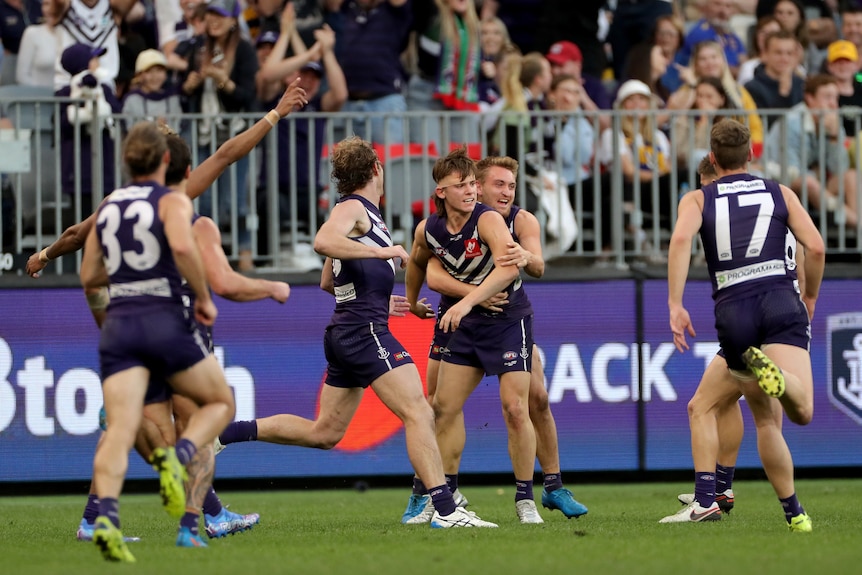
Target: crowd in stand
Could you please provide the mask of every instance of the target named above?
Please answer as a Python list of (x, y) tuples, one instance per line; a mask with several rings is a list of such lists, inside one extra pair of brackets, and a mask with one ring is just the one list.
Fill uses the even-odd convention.
[[(494, 152), (511, 153), (507, 143), (527, 141), (529, 149), (542, 151), (570, 189), (593, 178), (592, 162), (620, 162), (628, 201), (640, 189), (642, 210), (670, 214), (669, 205), (647, 206), (655, 182), (666, 192), (671, 169), (692, 172), (708, 148), (709, 127), (723, 117), (734, 116), (751, 126), (755, 157), (754, 168), (769, 176), (790, 178), (786, 183), (805, 196), (812, 210), (827, 210), (835, 221), (857, 226), (856, 172), (853, 155), (861, 124), (854, 114), (840, 113), (840, 106), (862, 107), (862, 0), (209, 0), (0, 0), (0, 40), (3, 46), (0, 83), (42, 86), (69, 97), (93, 89), (110, 112), (174, 123), (181, 113), (200, 113), (209, 118), (196, 124), (199, 159), (243, 127), (222, 120), (226, 113), (266, 110), (298, 73), (311, 100), (305, 111), (390, 112), (396, 115), (353, 124), (352, 131), (373, 142), (440, 141), (441, 124), (422, 116), (398, 117), (404, 111), (466, 111), (447, 127), (452, 134), (487, 133)], [(295, 143), (299, 211), (305, 210), (318, 191), (305, 189), (327, 178), (307, 173), (307, 140), (322, 144), (321, 125), (305, 124)], [(248, 208), (248, 162), (238, 164), (234, 185), (241, 217)], [(533, 110), (559, 110), (573, 113), (554, 127), (523, 120)], [(787, 151), (763, 142), (791, 141), (793, 173), (781, 172)], [(793, 109), (795, 120), (784, 123), (761, 110)], [(291, 181), (279, 162), (279, 192), (290, 197)], [(590, 116), (591, 112), (619, 109), (623, 121), (612, 123), (610, 115)], [(79, 111), (64, 111), (60, 126), (67, 131)], [(287, 132), (279, 134), (279, 153), (290, 153)], [(669, 115), (676, 110), (696, 110), (684, 118)], [(106, 139), (102, 148), (109, 159), (114, 144)], [(239, 243), (245, 249), (248, 234), (241, 231)], [(671, 140), (680, 142), (672, 159)], [(826, 144), (825, 166), (818, 152)], [(206, 204), (205, 212), (225, 208)]]

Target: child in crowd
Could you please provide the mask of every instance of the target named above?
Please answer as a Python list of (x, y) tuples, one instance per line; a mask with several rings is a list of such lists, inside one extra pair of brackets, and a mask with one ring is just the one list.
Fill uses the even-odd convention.
[(180, 98), (176, 90), (167, 85), (167, 60), (163, 53), (154, 49), (147, 49), (138, 55), (135, 66), (135, 75), (130, 92), (125, 97), (122, 111), (127, 117), (127, 128), (135, 123), (142, 120), (154, 121), (171, 125), (176, 125), (182, 112)]

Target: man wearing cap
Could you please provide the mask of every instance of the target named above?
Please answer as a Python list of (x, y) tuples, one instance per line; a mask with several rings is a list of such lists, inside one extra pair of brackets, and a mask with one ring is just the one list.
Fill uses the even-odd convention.
[[(54, 86), (56, 90), (69, 83), (69, 75), (60, 62), (60, 56), (66, 48), (74, 44), (86, 44), (105, 49), (100, 64), (107, 72), (112, 86), (119, 72), (120, 62), (116, 20), (120, 21), (139, 0), (79, 0), (73, 3), (72, 0), (50, 0), (53, 6), (46, 14), (49, 24), (53, 25), (57, 41), (58, 56), (55, 71)], [(106, 17), (106, 13), (112, 13), (114, 18)]]
[(835, 78), (839, 94), (838, 102), (839, 108), (852, 107), (858, 108), (854, 113), (844, 113), (843, 118), (843, 126), (847, 137), (855, 137), (859, 129), (856, 124), (856, 119), (862, 109), (862, 84), (857, 79), (859, 64), (858, 50), (852, 42), (845, 40), (838, 40), (828, 45), (826, 63), (826, 70)]
[[(583, 57), (581, 51), (577, 45), (568, 41), (560, 41), (552, 44), (545, 58), (550, 62), (553, 76), (560, 74), (567, 74), (571, 75), (580, 81), (584, 89), (581, 100), (581, 106), (583, 110), (591, 112), (611, 108), (611, 100), (601, 80), (592, 76), (583, 74)], [(610, 126), (610, 116), (601, 116), (599, 120), (602, 128)]]
[(136, 59), (135, 74), (131, 89), (126, 95), (123, 102), (123, 114), (129, 116), (126, 121), (128, 127), (141, 120), (155, 121), (172, 125), (177, 124), (178, 119), (182, 112), (180, 97), (175, 90), (167, 89), (167, 60), (163, 53), (154, 49), (148, 49), (141, 52)]
[(270, 30), (261, 33), (257, 38), (255, 45), (259, 68), (255, 78), (257, 100), (262, 103), (271, 101), (276, 98), (283, 88), (284, 84), (281, 78), (277, 79), (267, 79), (263, 72), (265, 64), (272, 54), (274, 45), (276, 44), (280, 33)]

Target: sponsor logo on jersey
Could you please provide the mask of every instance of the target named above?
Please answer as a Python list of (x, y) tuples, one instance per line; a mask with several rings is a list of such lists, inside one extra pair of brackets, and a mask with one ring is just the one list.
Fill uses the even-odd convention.
[(481, 256), (481, 248), (478, 239), (474, 238), (471, 238), (464, 240), (464, 251), (465, 249), (464, 257), (469, 259)]
[(828, 389), (830, 401), (840, 410), (862, 426), (862, 312), (851, 312), (827, 316), (827, 368), (829, 385)]
[(746, 266), (740, 267), (735, 269), (715, 272), (716, 283), (719, 290), (748, 281), (770, 276), (777, 276), (786, 274), (785, 264), (784, 260), (770, 260)]
[(357, 296), (354, 284), (352, 282), (341, 286), (335, 286), (334, 289), (335, 294), (337, 303), (341, 303), (355, 300)]
[(765, 182), (762, 180), (756, 179), (758, 180), (747, 180), (725, 183), (717, 183), (717, 190), (720, 195), (743, 192), (758, 191), (762, 191), (766, 189)]

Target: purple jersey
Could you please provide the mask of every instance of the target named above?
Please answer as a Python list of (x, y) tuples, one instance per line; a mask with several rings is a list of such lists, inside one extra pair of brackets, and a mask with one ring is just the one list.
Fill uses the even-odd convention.
[(172, 191), (154, 182), (145, 182), (115, 190), (99, 208), (96, 222), (98, 238), (102, 248), (103, 258), (110, 280), (109, 292), (112, 299), (107, 309), (109, 315), (124, 315), (174, 306), (182, 311), (181, 290), (182, 278), (174, 262), (173, 255), (164, 232), (164, 226), (158, 215), (159, 200)]
[(778, 183), (746, 174), (736, 174), (723, 177), (704, 187), (703, 221), (700, 231), (709, 272), (713, 286), (713, 299), (717, 302), (739, 299), (780, 288), (798, 289), (795, 259), (795, 241), (787, 228), (788, 210)]
[[(333, 258), (333, 275), (336, 306), (330, 325), (352, 325), (374, 323), (388, 325), (390, 297), (394, 286), (396, 268), (393, 259), (385, 260), (373, 258), (351, 259), (344, 260)], [(338, 201), (360, 201), (365, 208), (371, 223), (370, 230), (363, 235), (351, 239), (366, 245), (381, 247), (391, 247), (393, 242), (377, 206), (362, 196), (349, 194)]]
[[(190, 319), (194, 320), (196, 326), (211, 354), (214, 350), (214, 345), (212, 333), (212, 327), (200, 323), (195, 320), (194, 310), (194, 306), (196, 299), (196, 295), (184, 278), (181, 285), (181, 299), (187, 315)], [(192, 227), (202, 217), (199, 213), (195, 213), (192, 218)]]
[[(426, 220), (425, 235), (426, 243), (440, 261), (447, 272), (459, 281), (473, 285), (479, 285), (494, 269), (493, 255), (487, 243), (478, 234), (478, 220), (483, 213), (494, 210), (486, 205), (477, 204), (470, 217), (458, 233), (453, 234), (448, 231), (446, 225), (447, 219), (432, 215)], [(522, 287), (520, 277), (505, 289), (509, 296), (509, 302), (503, 312), (493, 313), (477, 305), (463, 320), (469, 321), (478, 317), (490, 317), (505, 320), (519, 319), (532, 314), (531, 305)], [(457, 299), (442, 295), (439, 307), (447, 309), (455, 303)]]

